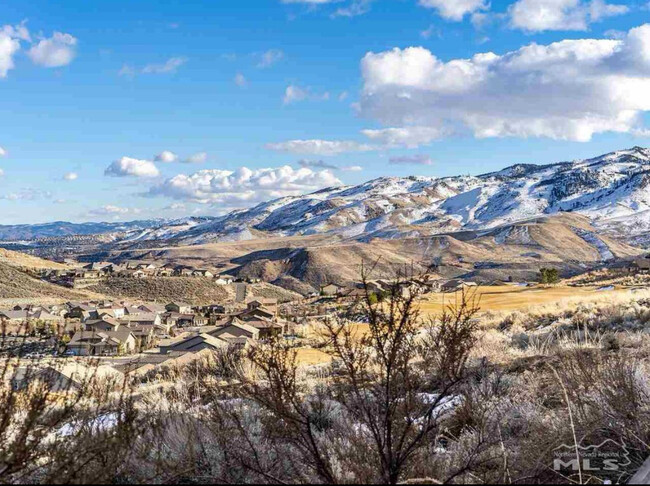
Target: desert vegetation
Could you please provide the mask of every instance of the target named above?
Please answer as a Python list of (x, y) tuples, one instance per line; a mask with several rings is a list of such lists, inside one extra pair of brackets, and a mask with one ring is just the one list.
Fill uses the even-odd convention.
[[(526, 312), (481, 312), (481, 293), (475, 289), (462, 292), (436, 315), (421, 312), (418, 295), (401, 292), (398, 277), (392, 290), (378, 302), (369, 291), (344, 312), (332, 316), (318, 332), (318, 350), (332, 359), (315, 366), (301, 366), (298, 350), (290, 340), (277, 339), (256, 343), (245, 350), (223, 349), (185, 367), (169, 368), (144, 378), (102, 379), (94, 371), (75, 388), (53, 390), (52, 374), (36, 373), (44, 363), (5, 361), (2, 384), (0, 480), (6, 483), (43, 482), (125, 481), (143, 483), (187, 482), (268, 483), (552, 483), (583, 483), (622, 482), (628, 480), (650, 454), (650, 386), (648, 379), (650, 300), (642, 295), (543, 306)], [(589, 446), (612, 443), (619, 460), (615, 469), (584, 467), (583, 455)], [(20, 373), (34, 373), (27, 387), (16, 386)], [(362, 323), (367, 331), (358, 333), (356, 325)]]

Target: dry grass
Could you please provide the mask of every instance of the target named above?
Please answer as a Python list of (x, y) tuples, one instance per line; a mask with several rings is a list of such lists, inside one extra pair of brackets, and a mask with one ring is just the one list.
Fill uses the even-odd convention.
[[(476, 294), (480, 299), (480, 307), (483, 312), (511, 311), (518, 310), (530, 310), (539, 306), (556, 305), (565, 305), (573, 301), (600, 301), (620, 298), (629, 299), (635, 295), (634, 290), (623, 288), (615, 288), (611, 290), (598, 290), (598, 287), (571, 287), (562, 285), (549, 287), (536, 286), (532, 287), (507, 286), (483, 286), (476, 289)], [(424, 315), (439, 314), (445, 306), (456, 301), (461, 293), (454, 293), (434, 293), (426, 295), (421, 303), (421, 310)]]
[(330, 355), (320, 350), (309, 347), (305, 347), (296, 349), (297, 353), (296, 359), (299, 365), (302, 366), (310, 366), (324, 363), (328, 363), (333, 359)]

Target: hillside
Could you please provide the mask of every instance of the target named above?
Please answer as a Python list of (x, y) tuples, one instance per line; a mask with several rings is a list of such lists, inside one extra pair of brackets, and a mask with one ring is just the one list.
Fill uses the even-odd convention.
[[(567, 276), (577, 274), (588, 269), (611, 265), (615, 261), (639, 255), (642, 251), (603, 234), (591, 224), (588, 218), (575, 213), (562, 213), (557, 215), (535, 218), (486, 230), (389, 239), (375, 238), (360, 241), (339, 237), (292, 237), (245, 241), (239, 244), (227, 243), (172, 247), (164, 250), (143, 252), (141, 257), (188, 263), (199, 259), (221, 267), (223, 271), (240, 277), (259, 278), (305, 295), (319, 289), (320, 285), (330, 282), (346, 285), (359, 280), (362, 261), (366, 267), (373, 266), (373, 277), (393, 277), (396, 270), (411, 267), (417, 272), (435, 265), (441, 278), (461, 277), (481, 281), (512, 278), (518, 280), (535, 280), (540, 267), (554, 266)], [(137, 256), (136, 252), (128, 252), (129, 259)], [(126, 255), (117, 253), (118, 259)]]
[[(234, 301), (234, 287), (218, 285), (209, 279), (186, 277), (164, 278), (166, 277), (140, 279), (115, 277), (107, 279), (87, 289), (110, 296), (165, 303), (176, 300), (183, 301), (195, 305), (220, 304)], [(288, 301), (300, 297), (297, 294), (269, 284), (248, 285), (247, 297), (272, 297), (277, 298), (281, 301)]]
[(0, 299), (11, 299), (32, 300), (47, 299), (54, 298), (60, 300), (66, 300), (83, 299), (88, 298), (91, 294), (87, 292), (69, 289), (35, 279), (23, 272), (11, 266), (4, 263), (0, 263)]
[(171, 240), (176, 243), (193, 244), (215, 241), (247, 240), (271, 237), (325, 233), (338, 234), (345, 238), (360, 240), (430, 235), (465, 230), (487, 229), (536, 217), (573, 211), (588, 216), (597, 226), (611, 230), (633, 228), (636, 233), (650, 229), (650, 150), (636, 147), (589, 159), (545, 165), (517, 164), (500, 171), (476, 176), (434, 177), (382, 177), (356, 186), (329, 188), (311, 194), (268, 201), (246, 210), (240, 210), (195, 226), (187, 231), (177, 233)]
[(62, 269), (66, 268), (66, 265), (55, 262), (30, 255), (20, 252), (8, 250), (0, 248), (0, 262), (13, 267), (33, 269)]

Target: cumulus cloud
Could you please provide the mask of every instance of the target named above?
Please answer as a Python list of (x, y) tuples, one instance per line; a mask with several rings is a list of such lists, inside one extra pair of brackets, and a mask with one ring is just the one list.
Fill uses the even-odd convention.
[(428, 8), (432, 8), (436, 10), (441, 17), (451, 21), (461, 21), (467, 14), (471, 14), (478, 11), (489, 9), (489, 3), (485, 0), (419, 0), (419, 5)]
[(277, 49), (270, 49), (261, 54), (260, 59), (257, 65), (258, 68), (266, 68), (270, 67), (278, 62), (284, 58), (284, 51)]
[(372, 145), (360, 143), (355, 141), (337, 140), (327, 140), (311, 139), (309, 140), (291, 140), (284, 142), (266, 144), (265, 147), (271, 150), (296, 154), (307, 155), (318, 155), (327, 156), (336, 155), (347, 152), (364, 152), (378, 149)]
[(77, 179), (78, 178), (78, 174), (74, 172), (69, 172), (65, 174), (64, 173), (63, 179), (67, 181), (73, 181)]
[(178, 159), (178, 155), (171, 151), (167, 150), (164, 150), (158, 154), (153, 158), (157, 162), (168, 163), (172, 163), (177, 161)]
[(329, 92), (319, 93), (313, 93), (310, 87), (305, 88), (292, 84), (285, 89), (283, 100), (283, 104), (287, 105), (309, 99), (310, 100), (328, 100), (330, 96)]
[(7, 152), (6, 149), (0, 146), (0, 157), (4, 157), (7, 156)]
[(183, 57), (173, 57), (168, 59), (168, 60), (161, 64), (148, 64), (143, 67), (141, 71), (144, 74), (160, 74), (175, 73), (178, 69), (180, 67), (187, 62), (187, 59)]
[(203, 163), (207, 161), (208, 154), (205, 152), (199, 152), (194, 154), (193, 154), (183, 160), (184, 163), (195, 164)]
[(66, 66), (71, 63), (76, 54), (77, 39), (70, 34), (58, 32), (54, 32), (52, 37), (43, 39), (29, 49), (28, 55), (35, 64), (50, 68)]
[(10, 70), (14, 68), (14, 55), (21, 49), (20, 41), (24, 36), (24, 32), (22, 36), (20, 29), (24, 29), (21, 23), (21, 26), (15, 27), (10, 25), (6, 25), (0, 28), (0, 78), (5, 78)]
[(387, 148), (401, 147), (412, 148), (428, 144), (443, 137), (447, 132), (444, 127), (432, 126), (411, 126), (407, 127), (395, 127), (380, 129), (368, 129), (362, 130), (362, 133), (373, 141), (381, 144)]
[(378, 120), (384, 124), (400, 127), (429, 127), (433, 134), (439, 132), (443, 134), (469, 130), (477, 137), (546, 137), (565, 140), (588, 141), (594, 134), (606, 132), (631, 132), (642, 130), (642, 113), (650, 110), (650, 23), (628, 31), (624, 39), (592, 39), (566, 40), (546, 45), (531, 44), (501, 55), (480, 52), (469, 59), (454, 59), (444, 63), (426, 48), (414, 47), (366, 54), (361, 63), (364, 84), (359, 110), (362, 115)]
[(288, 165), (283, 167), (252, 170), (245, 167), (232, 171), (211, 169), (199, 171), (190, 175), (179, 174), (150, 189), (149, 196), (164, 196), (174, 199), (194, 202), (218, 204), (224, 207), (240, 207), (279, 197), (298, 195), (328, 187), (342, 184), (329, 170), (316, 171), (306, 168), (294, 169)]
[(429, 155), (422, 154), (418, 154), (414, 155), (410, 155), (391, 157), (389, 160), (390, 164), (399, 165), (432, 165), (432, 161)]
[(533, 32), (551, 30), (587, 30), (590, 23), (597, 22), (607, 17), (624, 14), (629, 11), (629, 6), (618, 4), (609, 4), (602, 0), (592, 0), (588, 2), (581, 0), (518, 0), (508, 8), (511, 27)]
[(294, 85), (290, 85), (285, 89), (285, 93), (283, 99), (284, 105), (289, 104), (304, 100), (306, 99), (308, 94), (306, 90)]
[(104, 174), (108, 176), (121, 177), (125, 177), (129, 176), (134, 177), (150, 178), (159, 176), (160, 174), (158, 169), (152, 161), (135, 159), (130, 157), (123, 157), (113, 162), (106, 168)]
[(4, 176), (5, 174), (4, 170), (2, 169), (0, 169), (0, 177)]

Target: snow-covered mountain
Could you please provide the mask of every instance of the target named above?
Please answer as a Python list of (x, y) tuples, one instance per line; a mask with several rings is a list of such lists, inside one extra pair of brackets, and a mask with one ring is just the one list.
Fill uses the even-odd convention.
[(139, 221), (128, 223), (54, 223), (43, 225), (0, 226), (0, 240), (102, 234), (102, 241), (137, 245), (160, 240), (172, 243), (189, 244), (223, 241), (237, 241), (268, 237), (333, 233), (352, 240), (368, 241), (374, 238), (391, 239), (407, 236), (430, 235), (465, 230), (485, 230), (543, 215), (572, 211), (588, 216), (597, 228), (628, 235), (641, 235), (650, 231), (650, 149), (634, 147), (590, 159), (544, 165), (518, 164), (499, 171), (476, 176), (434, 177), (382, 177), (359, 185), (329, 188), (305, 195), (277, 199), (219, 217), (189, 218), (168, 221), (164, 220)]
[(374, 238), (394, 238), (412, 235), (444, 233), (461, 230), (487, 229), (537, 216), (569, 211), (574, 211), (589, 216), (596, 226), (639, 232), (650, 230), (650, 149), (635, 147), (590, 159), (544, 165), (518, 164), (499, 171), (476, 176), (436, 177), (383, 177), (355, 186), (330, 188), (306, 195), (278, 199), (199, 224), (174, 236), (174, 240), (185, 244), (252, 239), (256, 237), (302, 235), (331, 232), (362, 241)]

